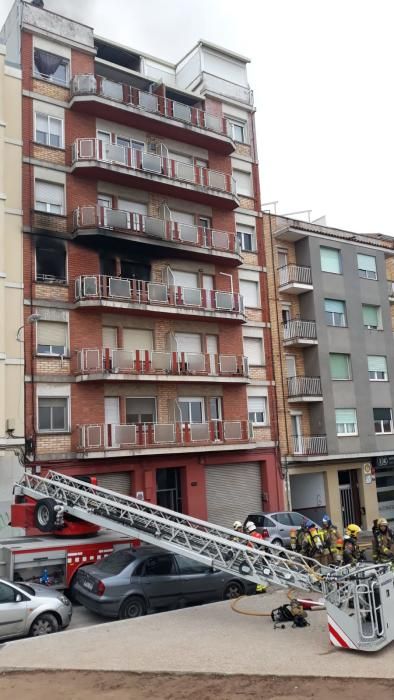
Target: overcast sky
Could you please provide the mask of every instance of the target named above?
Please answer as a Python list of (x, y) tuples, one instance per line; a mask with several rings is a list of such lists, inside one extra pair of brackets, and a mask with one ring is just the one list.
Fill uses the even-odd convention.
[[(82, 21), (94, 27), (96, 33), (175, 63), (200, 37), (251, 57), (249, 79), (255, 95), (261, 185), (263, 202), (278, 200), (280, 214), (311, 208), (313, 219), (326, 214), (328, 224), (359, 232), (376, 231), (394, 234), (394, 220), (392, 204), (394, 149), (394, 109), (393, 88), (394, 50), (393, 32), (394, 4), (392, 0), (44, 0), (47, 8)], [(8, 12), (13, 0), (0, 0), (0, 26)]]

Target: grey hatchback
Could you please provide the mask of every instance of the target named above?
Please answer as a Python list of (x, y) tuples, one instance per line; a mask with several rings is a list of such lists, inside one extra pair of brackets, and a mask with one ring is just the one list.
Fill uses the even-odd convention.
[(106, 617), (122, 619), (138, 617), (151, 610), (182, 606), (188, 604), (209, 602), (233, 598), (256, 591), (255, 584), (244, 581), (224, 572), (212, 568), (179, 554), (168, 553), (159, 548), (148, 546), (142, 546), (136, 549), (128, 548), (115, 551), (99, 563), (82, 567), (77, 572), (71, 591), (74, 599), (92, 611)]
[(309, 518), (295, 511), (285, 511), (287, 512), (263, 513), (252, 513), (247, 516), (245, 523), (250, 520), (255, 523), (257, 529), (263, 536), (267, 543), (288, 547), (290, 546), (290, 534), (292, 529), (299, 528)]

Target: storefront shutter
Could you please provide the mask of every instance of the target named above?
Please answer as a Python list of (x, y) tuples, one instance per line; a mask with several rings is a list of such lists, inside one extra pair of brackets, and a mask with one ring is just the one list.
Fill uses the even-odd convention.
[(112, 473), (102, 474), (97, 475), (97, 483), (100, 487), (114, 491), (124, 495), (131, 495), (131, 487), (132, 483), (131, 478), (131, 472), (116, 472)]
[(240, 463), (236, 464), (207, 467), (205, 471), (208, 517), (208, 521), (231, 528), (234, 521), (239, 520), (244, 521), (248, 514), (262, 511), (262, 490), (260, 468), (259, 463)]

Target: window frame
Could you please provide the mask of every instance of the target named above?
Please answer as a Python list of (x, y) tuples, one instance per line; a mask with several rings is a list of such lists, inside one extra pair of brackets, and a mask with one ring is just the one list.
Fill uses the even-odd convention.
[[(252, 230), (250, 232), (239, 230), (236, 224), (236, 226), (236, 237), (241, 251), (251, 253), (256, 252), (256, 244), (255, 229), (252, 227), (248, 227)], [(250, 248), (245, 246), (246, 237), (250, 238)]]
[[(329, 353), (329, 361), (330, 375), (331, 381), (352, 381), (352, 372), (351, 357), (349, 353)], [(345, 357), (347, 365), (348, 371), (348, 377), (333, 377), (332, 373), (331, 362), (331, 356), (338, 356)]]
[[(65, 245), (64, 249), (65, 257), (64, 266), (64, 270), (65, 274), (63, 278), (57, 277), (54, 275), (45, 275), (45, 273), (38, 273), (38, 268), (37, 253), (40, 251), (52, 251), (53, 253), (60, 252), (52, 248), (47, 248), (46, 249), (44, 245), (40, 245), (40, 241), (37, 241), (35, 246), (34, 253), (35, 275), (35, 281), (41, 283), (47, 283), (61, 285), (68, 285), (68, 249)], [(38, 280), (38, 276), (39, 274), (49, 279)], [(47, 244), (50, 246), (51, 242)]]
[[(357, 253), (357, 266), (359, 277), (363, 279), (371, 280), (375, 281), (378, 280), (376, 260), (376, 256), (363, 253)], [(361, 256), (366, 258), (370, 258), (374, 260), (375, 267), (374, 274), (376, 276), (369, 276), (368, 273), (372, 271), (364, 268), (360, 267), (359, 258)], [(360, 274), (361, 272), (365, 272), (367, 274)]]
[[(367, 355), (367, 364), (369, 360), (369, 358), (376, 357), (383, 357), (385, 361), (386, 367), (385, 371), (384, 372), (380, 372), (380, 370), (370, 370), (368, 366), (368, 375), (369, 381), (378, 382), (388, 382), (387, 356), (378, 356), (370, 355), (372, 356)], [(378, 375), (376, 374), (383, 373), (384, 377), (383, 378), (376, 376), (370, 376), (373, 374)]]
[[(382, 314), (381, 307), (381, 306), (373, 304), (362, 304), (362, 315), (363, 325), (364, 329), (369, 330), (383, 330)], [(376, 309), (377, 321), (377, 326), (372, 326), (365, 324), (364, 317), (364, 309), (368, 307), (371, 308)]]
[[(66, 216), (65, 209), (66, 195), (65, 184), (63, 183), (54, 182), (49, 180), (43, 180), (40, 178), (34, 178), (34, 207), (35, 211), (39, 211), (52, 214), (59, 216)], [(48, 202), (42, 201), (37, 199), (37, 183), (43, 183), (47, 185), (53, 185), (62, 188), (63, 196), (61, 205), (55, 204), (52, 202)], [(60, 211), (52, 211), (50, 207), (60, 207)], [(45, 208), (38, 208), (37, 205), (39, 204), (43, 204)]]
[[(33, 76), (35, 79), (42, 80), (67, 88), (69, 86), (71, 73), (71, 62), (70, 58), (66, 57), (36, 46), (33, 46)], [(55, 57), (61, 59), (61, 64), (65, 64), (66, 70), (66, 76), (64, 80), (58, 78), (54, 78), (53, 75), (48, 75), (41, 73), (37, 68), (36, 70), (35, 55), (36, 51), (38, 51)]]
[[(373, 418), (375, 435), (386, 435), (394, 433), (393, 412), (391, 407), (386, 407), (382, 408), (373, 408)], [(386, 410), (390, 412), (390, 418), (388, 422), (386, 419), (375, 419), (374, 412), (376, 410)], [(384, 423), (390, 423), (390, 430), (383, 430)], [(381, 430), (377, 431), (376, 427), (379, 422), (380, 424)]]
[[(243, 335), (243, 349), (245, 357), (248, 359), (248, 363), (249, 367), (262, 367), (265, 365), (265, 361), (264, 344), (263, 337), (259, 337)], [(261, 352), (261, 362), (257, 364), (249, 361), (249, 355), (247, 354), (247, 350), (246, 346), (245, 341), (251, 341), (256, 341), (260, 344)]]
[[(243, 299), (245, 308), (257, 309), (261, 308), (260, 284), (258, 280), (254, 280), (239, 278), (239, 292)], [(243, 292), (241, 288), (243, 283), (249, 284), (253, 284), (256, 289), (256, 305), (251, 305), (246, 302), (246, 296)]]
[[(125, 414), (125, 423), (129, 425), (150, 425), (158, 423), (157, 400), (157, 396), (125, 396), (124, 408)], [(142, 421), (132, 422), (128, 423), (127, 414), (128, 416), (127, 407), (127, 401), (130, 400), (140, 400), (140, 399), (144, 400), (148, 399), (154, 402), (154, 411), (153, 415), (154, 421)], [(143, 414), (139, 412), (138, 416), (142, 416)]]
[[(232, 118), (226, 118), (230, 126), (230, 131), (232, 140), (237, 143), (246, 144), (248, 143), (247, 138), (247, 122), (243, 121)], [(236, 138), (236, 130), (237, 128), (242, 130), (242, 140)]]
[(70, 357), (69, 342), (69, 323), (66, 321), (54, 321), (45, 319), (38, 320), (38, 324), (43, 322), (52, 323), (60, 323), (66, 327), (66, 345), (62, 347), (64, 348), (64, 353), (54, 352), (52, 348), (59, 348), (62, 346), (51, 345), (53, 344), (43, 346), (42, 344), (41, 347), (46, 347), (50, 348), (49, 353), (39, 349), (38, 336), (38, 327), (35, 335), (36, 337), (36, 355), (42, 357)]
[[(264, 427), (269, 425), (268, 418), (268, 398), (266, 395), (256, 396), (250, 395), (252, 396), (247, 396), (248, 407), (248, 421), (255, 427)], [(254, 411), (249, 410), (249, 399), (263, 399), (264, 407), (262, 411), (258, 411), (254, 410)], [(263, 416), (263, 420), (257, 420), (257, 416), (260, 414), (264, 415)]]
[[(70, 432), (70, 396), (52, 396), (38, 395), (37, 398), (37, 433), (42, 434), (55, 434), (57, 433), (66, 434)], [(65, 414), (65, 426), (63, 429), (50, 427), (51, 428), (40, 428), (40, 400), (48, 401), (54, 401), (61, 400), (66, 402), (64, 416)], [(50, 407), (51, 412), (50, 417), (50, 423), (53, 424), (53, 420), (52, 411), (54, 407)]]
[[(178, 396), (177, 401), (178, 405), (184, 404), (189, 406), (189, 419), (185, 422), (182, 415), (181, 409), (179, 408), (181, 423), (184, 423), (200, 425), (207, 422), (205, 399), (205, 396)], [(191, 416), (192, 418), (190, 404), (194, 402), (195, 403), (199, 403), (201, 407), (201, 422), (190, 421)]]
[[(60, 117), (56, 117), (45, 112), (35, 111), (34, 114), (34, 140), (36, 144), (44, 146), (61, 150), (65, 150), (64, 139), (64, 119)], [(47, 125), (48, 129), (46, 133), (47, 139), (45, 143), (43, 143), (37, 139), (37, 117), (43, 117), (47, 119)], [(61, 127), (60, 130), (60, 145), (55, 145), (50, 143), (50, 137), (51, 133), (50, 128), (50, 124), (51, 120), (60, 122)]]
[[(357, 410), (354, 408), (339, 408), (335, 409), (336, 433), (337, 437), (341, 437), (358, 436), (358, 431)], [(354, 411), (354, 421), (351, 423), (338, 423), (337, 418), (337, 411), (343, 411), (346, 410), (350, 410)], [(354, 431), (350, 431), (346, 429), (342, 432), (338, 432), (338, 426), (349, 426), (354, 424)]]
[[(324, 311), (325, 315), (326, 325), (331, 327), (346, 328), (348, 327), (346, 308), (346, 301), (340, 299), (324, 298)], [(343, 312), (339, 312), (329, 311), (326, 310), (326, 304), (327, 300), (329, 302), (334, 301), (343, 304)], [(338, 316), (343, 316), (343, 323), (337, 323), (333, 322)], [(331, 318), (332, 322), (329, 322), (329, 318)]]
[[(341, 250), (333, 247), (327, 246), (320, 246), (320, 267), (322, 272), (329, 274), (337, 274), (342, 275), (343, 273), (342, 257)], [(337, 253), (338, 261), (338, 265), (339, 271), (327, 270), (323, 269), (322, 252), (324, 250), (334, 251)]]

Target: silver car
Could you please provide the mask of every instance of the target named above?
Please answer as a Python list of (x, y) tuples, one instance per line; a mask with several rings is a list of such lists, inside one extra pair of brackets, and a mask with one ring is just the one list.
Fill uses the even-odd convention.
[(72, 607), (70, 602), (62, 593), (38, 584), (13, 583), (0, 578), (0, 640), (26, 636), (38, 636), (53, 633), (65, 628), (70, 624), (72, 613)]
[(257, 531), (261, 533), (267, 542), (280, 546), (290, 547), (290, 534), (292, 530), (300, 528), (309, 518), (295, 511), (285, 511), (287, 512), (264, 513), (262, 512), (249, 514), (244, 522), (251, 521), (256, 525)]

